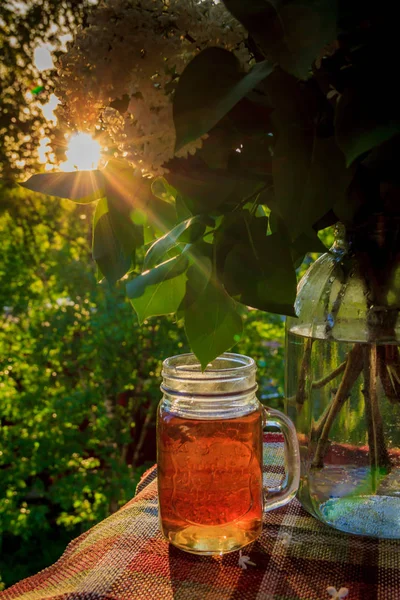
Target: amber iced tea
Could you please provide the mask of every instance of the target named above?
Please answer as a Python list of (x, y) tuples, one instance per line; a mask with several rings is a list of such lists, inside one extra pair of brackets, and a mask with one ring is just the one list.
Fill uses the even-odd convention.
[(261, 408), (246, 415), (232, 419), (209, 419), (201, 420), (176, 416), (161, 409), (158, 416), (158, 479), (161, 528), (166, 539), (179, 547), (195, 553), (211, 554), (236, 550), (257, 538), (261, 531), (263, 506), (262, 471), (262, 416)]

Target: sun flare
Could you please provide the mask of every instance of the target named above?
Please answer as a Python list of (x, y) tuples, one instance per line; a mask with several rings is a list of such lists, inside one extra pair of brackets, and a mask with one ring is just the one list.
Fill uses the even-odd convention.
[(72, 136), (69, 141), (68, 148), (66, 152), (67, 160), (60, 165), (61, 170), (65, 172), (80, 170), (90, 170), (97, 169), (101, 155), (101, 148), (99, 143), (86, 133), (79, 133)]

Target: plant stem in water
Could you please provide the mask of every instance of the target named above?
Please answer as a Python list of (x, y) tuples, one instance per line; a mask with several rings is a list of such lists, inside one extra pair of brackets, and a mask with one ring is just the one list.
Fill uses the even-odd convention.
[(379, 376), (386, 396), (392, 404), (393, 403), (400, 402), (400, 359), (399, 350), (397, 345), (387, 344), (385, 345), (377, 346), (377, 367)]
[(314, 468), (323, 468), (323, 461), (328, 445), (330, 432), (336, 417), (339, 412), (348, 398), (351, 390), (362, 370), (363, 364), (363, 350), (361, 344), (355, 344), (349, 353), (347, 359), (343, 377), (341, 381), (338, 389), (330, 405), (329, 410), (324, 413), (320, 426), (321, 432), (318, 438), (317, 446), (312, 464)]
[(299, 377), (299, 381), (296, 394), (296, 404), (301, 408), (307, 397), (310, 378), (312, 345), (314, 340), (310, 337), (306, 342), (305, 348), (302, 360)]
[[(326, 376), (322, 378), (311, 383), (311, 389), (320, 389), (329, 383), (341, 374), (345, 369), (346, 365), (346, 361), (345, 361), (339, 365), (339, 366)], [(285, 399), (288, 405), (293, 406), (297, 404), (298, 402), (297, 398), (297, 394)]]
[(348, 361), (343, 361), (339, 366), (326, 376), (318, 380), (312, 382), (312, 386), (311, 384), (312, 389), (319, 389), (323, 387), (329, 383), (331, 381), (340, 375), (345, 369), (347, 362)]
[(375, 345), (371, 346), (367, 345), (363, 347), (364, 359), (364, 390), (363, 390), (367, 423), (371, 480), (373, 493), (376, 493), (380, 475), (386, 475), (390, 469), (390, 459), (387, 450), (384, 435), (382, 417), (380, 411), (376, 387), (378, 371), (378, 366), (377, 349)]

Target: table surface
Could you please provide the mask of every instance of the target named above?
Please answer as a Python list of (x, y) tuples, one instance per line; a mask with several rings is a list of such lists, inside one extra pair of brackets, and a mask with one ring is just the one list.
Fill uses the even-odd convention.
[[(346, 600), (400, 600), (400, 541), (372, 539), (348, 535), (332, 529), (319, 522), (304, 511), (296, 499), (283, 508), (267, 513), (264, 518), (263, 532), (259, 539), (243, 549), (243, 556), (248, 556), (255, 565), (249, 565), (246, 558), (239, 564), (239, 551), (219, 557), (203, 557), (185, 553), (168, 544), (162, 537), (158, 525), (156, 467), (152, 467), (142, 478), (135, 497), (121, 509), (70, 543), (62, 557), (55, 564), (36, 575), (20, 582), (0, 593), (0, 600), (22, 599), (27, 600), (57, 599), (108, 600), (326, 600), (345, 597), (343, 588), (347, 588)], [(281, 477), (283, 452), (280, 440), (271, 435), (266, 445), (265, 476), (270, 483)]]

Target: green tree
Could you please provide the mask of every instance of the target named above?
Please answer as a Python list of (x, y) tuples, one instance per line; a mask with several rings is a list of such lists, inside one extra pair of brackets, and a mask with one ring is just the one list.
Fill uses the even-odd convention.
[[(160, 395), (159, 384), (161, 362), (165, 356), (180, 352), (183, 346), (181, 330), (168, 321), (157, 319), (141, 328), (120, 290), (97, 284), (94, 267), (89, 263), (87, 245), (90, 234), (90, 207), (75, 207), (47, 198), (45, 202), (30, 194), (2, 189), (3, 198), (7, 197), (8, 210), (0, 217), (0, 241), (3, 251), (0, 273), (2, 324), (0, 331), (0, 414), (1, 432), (0, 469), (1, 509), (0, 528), (4, 547), (15, 546), (18, 539), (30, 554), (33, 542), (57, 531), (63, 541), (109, 514), (132, 497), (139, 477), (146, 465), (155, 461), (154, 413)], [(6, 554), (0, 571), (6, 583), (28, 573), (23, 568), (12, 570)], [(55, 542), (55, 549), (44, 556), (45, 561), (53, 560), (61, 545)], [(46, 566), (30, 560), (30, 569)], [(27, 560), (19, 560), (13, 555), (13, 565)]]

